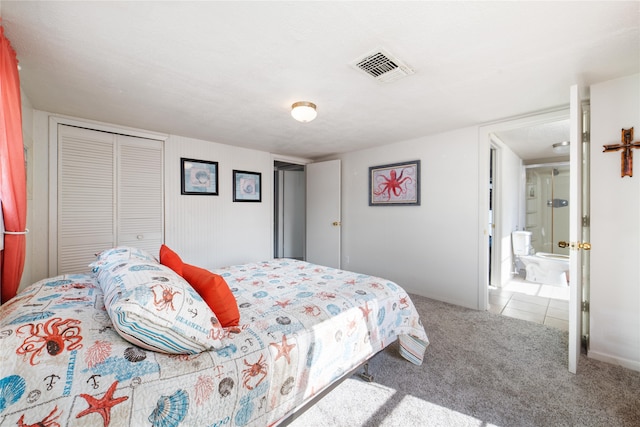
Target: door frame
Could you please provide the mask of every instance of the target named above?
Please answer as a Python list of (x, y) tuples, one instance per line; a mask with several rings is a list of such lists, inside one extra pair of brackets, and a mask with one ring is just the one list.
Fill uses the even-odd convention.
[(583, 227), (582, 223), (583, 207), (583, 197), (589, 198), (589, 194), (583, 194), (584, 184), (583, 179), (583, 151), (584, 147), (583, 132), (584, 115), (581, 96), (582, 90), (579, 85), (571, 85), (570, 90), (570, 154), (570, 230), (569, 234), (570, 250), (570, 265), (569, 284), (570, 288), (569, 311), (568, 368), (571, 373), (576, 374), (581, 348), (582, 325), (581, 320), (583, 263), (582, 257), (583, 251), (578, 243), (583, 241)]
[[(276, 208), (280, 201), (276, 196), (276, 184), (274, 174), (271, 172), (270, 178), (272, 181), (273, 194), (272, 201), (273, 204), (270, 210), (271, 220), (271, 231), (270, 231), (272, 238), (272, 257), (276, 259), (278, 255), (276, 245), (277, 241), (276, 234), (276, 221), (280, 220), (275, 216)], [(271, 156), (271, 163), (274, 168), (273, 171), (275, 171), (275, 162), (281, 162), (305, 166), (313, 161), (309, 159), (289, 156), (273, 154)], [(306, 217), (305, 222), (306, 224)], [(306, 260), (306, 253), (305, 258)]]
[[(500, 162), (500, 151), (502, 147), (493, 140), (493, 134), (497, 132), (532, 126), (550, 122), (569, 119), (569, 104), (562, 107), (524, 116), (517, 117), (487, 124), (479, 128), (479, 164), (478, 191), (479, 199), (478, 250), (479, 258), (478, 267), (477, 310), (488, 310), (489, 276), (489, 204), (490, 152), (491, 148), (497, 148), (496, 157), (496, 170), (494, 170), (494, 200), (501, 200), (505, 197), (501, 194), (502, 186), (498, 186), (496, 192), (496, 178), (501, 167)], [(498, 235), (502, 238), (502, 233), (498, 232), (501, 220), (498, 212), (494, 212), (494, 221), (496, 225), (494, 233), (494, 247)], [(501, 248), (495, 247), (493, 254), (493, 259), (501, 259), (503, 255)]]
[[(494, 152), (493, 161), (490, 160), (490, 168), (493, 167), (492, 186), (492, 203), (493, 217), (489, 227), (493, 228), (488, 231), (492, 239), (492, 243), (489, 249), (489, 260), (487, 264), (490, 265), (488, 272), (488, 287), (496, 283), (501, 284), (505, 282), (503, 275), (503, 261), (504, 257), (501, 243), (504, 238), (502, 223), (504, 209), (503, 204), (504, 197), (503, 188), (504, 189), (502, 172), (503, 150), (507, 148), (506, 145), (491, 133), (489, 136), (489, 153)], [(491, 159), (491, 154), (488, 158)]]

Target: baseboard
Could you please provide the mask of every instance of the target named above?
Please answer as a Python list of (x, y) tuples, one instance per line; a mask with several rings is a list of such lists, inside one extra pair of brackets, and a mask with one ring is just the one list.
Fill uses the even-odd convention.
[(640, 371), (640, 361), (636, 361), (618, 357), (607, 354), (594, 351), (588, 351), (588, 357), (597, 360), (612, 364), (621, 366), (635, 371)]

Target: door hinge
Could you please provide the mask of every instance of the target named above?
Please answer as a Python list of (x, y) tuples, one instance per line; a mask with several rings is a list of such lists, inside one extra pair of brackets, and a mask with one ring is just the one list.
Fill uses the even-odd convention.
[(582, 347), (586, 350), (588, 351), (589, 347), (589, 336), (587, 333), (586, 335), (582, 335), (581, 338)]
[(590, 227), (590, 217), (587, 215), (586, 215), (582, 217), (582, 226), (585, 227)]
[(582, 301), (581, 306), (581, 311), (587, 313), (591, 312), (590, 311), (590, 306), (589, 301)]

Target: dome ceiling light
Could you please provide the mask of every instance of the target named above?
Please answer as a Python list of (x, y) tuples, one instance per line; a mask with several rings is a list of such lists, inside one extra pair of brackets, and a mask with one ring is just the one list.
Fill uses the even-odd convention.
[(570, 142), (568, 141), (561, 141), (563, 142), (556, 143), (552, 145), (552, 148), (554, 152), (560, 154), (564, 154), (569, 153), (570, 146)]
[(305, 123), (309, 122), (315, 119), (317, 115), (316, 106), (313, 102), (300, 101), (292, 104), (291, 114), (294, 119), (300, 122)]

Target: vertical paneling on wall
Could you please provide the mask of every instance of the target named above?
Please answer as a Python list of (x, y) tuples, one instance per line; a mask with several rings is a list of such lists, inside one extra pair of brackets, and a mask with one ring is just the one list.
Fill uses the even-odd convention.
[[(272, 182), (273, 161), (270, 153), (228, 146), (211, 142), (176, 136), (170, 136), (165, 144), (165, 243), (180, 254), (185, 262), (209, 268), (268, 259), (272, 258), (272, 199), (273, 195)], [(180, 157), (218, 162), (219, 171), (218, 184), (219, 196), (193, 195), (181, 195), (181, 178)], [(233, 169), (262, 173), (262, 203), (233, 202), (233, 192), (232, 173)]]

